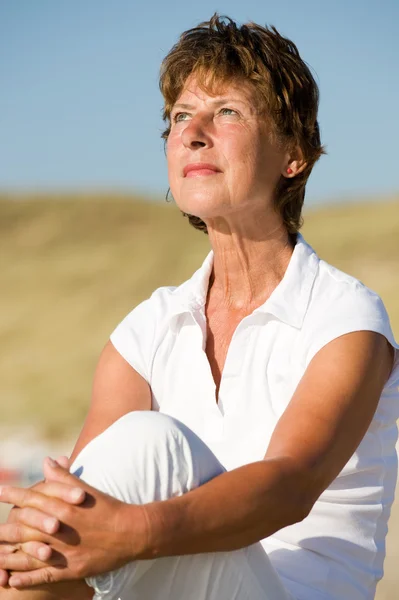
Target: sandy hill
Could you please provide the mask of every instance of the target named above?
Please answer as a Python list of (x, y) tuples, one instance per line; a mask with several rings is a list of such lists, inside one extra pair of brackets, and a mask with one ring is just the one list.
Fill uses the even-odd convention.
[[(208, 251), (208, 236), (191, 228), (173, 204), (160, 204), (127, 197), (93, 196), (14, 198), (0, 197), (0, 236), (1, 292), (0, 341), (3, 349), (0, 361), (0, 391), (2, 403), (2, 425), (30, 423), (48, 436), (58, 436), (78, 427), (85, 415), (96, 360), (111, 331), (124, 315), (158, 286), (178, 284), (190, 275)], [(310, 210), (305, 217), (304, 235), (323, 258), (360, 279), (380, 294), (386, 303), (397, 337), (399, 330), (399, 198), (375, 202), (342, 204)]]

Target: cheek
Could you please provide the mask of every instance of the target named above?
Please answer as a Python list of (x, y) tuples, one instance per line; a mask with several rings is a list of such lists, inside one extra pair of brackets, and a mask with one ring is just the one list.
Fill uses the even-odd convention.
[(167, 144), (166, 152), (167, 164), (169, 180), (173, 179), (174, 180), (177, 178), (179, 166), (178, 167), (177, 151), (177, 147), (176, 140), (169, 136)]
[(224, 139), (223, 144), (225, 152), (229, 159), (239, 164), (249, 164), (254, 162), (259, 152), (259, 137), (256, 132), (252, 131), (251, 128), (242, 125), (226, 127), (224, 134)]
[(259, 156), (259, 150), (255, 140), (253, 139), (238, 139), (236, 138), (231, 140), (230, 144), (226, 148), (227, 159), (232, 168), (230, 171), (231, 176), (239, 183), (247, 184), (249, 179), (252, 179), (258, 175), (261, 167), (261, 160)]
[(253, 137), (242, 151), (242, 156), (249, 174), (260, 181), (270, 181), (275, 179), (276, 173), (279, 174), (281, 160), (280, 156), (274, 147), (260, 136), (261, 137)]

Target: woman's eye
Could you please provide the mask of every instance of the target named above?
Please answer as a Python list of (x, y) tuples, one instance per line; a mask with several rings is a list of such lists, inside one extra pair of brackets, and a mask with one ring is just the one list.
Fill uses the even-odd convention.
[(236, 111), (230, 108), (225, 107), (220, 110), (220, 114), (229, 115), (236, 115), (237, 113)]
[(188, 113), (182, 112), (178, 112), (180, 113), (176, 113), (173, 117), (173, 122), (180, 122), (186, 120), (189, 115)]

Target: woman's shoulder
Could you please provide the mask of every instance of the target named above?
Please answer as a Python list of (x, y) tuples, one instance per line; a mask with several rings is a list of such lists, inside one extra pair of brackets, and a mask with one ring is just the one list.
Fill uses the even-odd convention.
[(304, 334), (308, 342), (309, 349), (308, 360), (312, 358), (316, 352), (329, 342), (342, 335), (352, 332), (364, 330), (378, 333), (384, 336), (395, 349), (399, 348), (395, 340), (386, 308), (380, 296), (355, 277), (344, 272), (323, 260), (319, 259), (318, 271), (314, 283), (304, 323)]
[(176, 286), (162, 286), (155, 289), (149, 297), (139, 303), (130, 310), (116, 328), (111, 337), (112, 342), (120, 333), (128, 331), (138, 337), (145, 338), (157, 336), (159, 337), (175, 316), (189, 311), (195, 297), (193, 291), (196, 287), (195, 282), (196, 272), (191, 278)]
[(150, 381), (151, 363), (158, 344), (168, 331), (168, 327), (174, 314), (179, 314), (182, 294), (182, 286), (164, 286), (156, 289), (151, 296), (138, 304), (126, 315), (113, 331), (110, 336), (110, 340), (115, 348), (128, 363), (148, 382)]
[(195, 271), (191, 277), (182, 283), (176, 286), (162, 286), (156, 289), (152, 292), (151, 296), (133, 308), (126, 318), (130, 320), (142, 319), (160, 322), (169, 320), (174, 316), (185, 312), (189, 312), (192, 307), (197, 307), (205, 301), (209, 276), (212, 267), (213, 255), (211, 251), (206, 257), (202, 265)]
[(384, 319), (388, 317), (384, 304), (381, 298), (378, 294), (355, 277), (337, 268), (323, 260), (319, 258), (319, 264), (318, 273), (314, 283), (314, 288), (311, 297), (309, 308), (310, 315), (314, 317), (319, 314), (326, 316), (325, 310), (331, 311), (336, 317), (341, 313), (343, 318), (353, 318), (356, 316), (361, 316), (373, 320), (377, 320)]
[(386, 318), (386, 311), (383, 303), (379, 295), (355, 277), (330, 264), (318, 256), (317, 252), (300, 236), (297, 245), (294, 265), (296, 269), (296, 279), (300, 281), (299, 292), (304, 288), (309, 291), (305, 296), (308, 305), (305, 311), (305, 329), (320, 320), (325, 322), (328, 315), (332, 315), (336, 318), (347, 318), (357, 315), (362, 315), (372, 320)]
[(162, 286), (154, 290), (149, 297), (133, 307), (126, 317), (132, 319), (136, 317), (142, 318), (146, 318), (159, 321), (171, 318), (173, 315), (183, 311), (190, 303), (190, 284), (191, 280), (188, 280), (178, 286)]

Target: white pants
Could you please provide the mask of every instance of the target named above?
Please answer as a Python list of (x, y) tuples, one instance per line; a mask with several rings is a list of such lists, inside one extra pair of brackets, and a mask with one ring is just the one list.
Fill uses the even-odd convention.
[[(124, 416), (86, 446), (72, 465), (71, 471), (92, 486), (124, 502), (138, 504), (167, 499), (187, 492), (222, 473), (224, 469), (212, 452), (189, 428), (177, 420), (157, 412), (145, 411), (135, 411)], [(292, 600), (291, 596), (284, 588), (260, 543), (235, 551), (189, 555), (131, 562), (118, 570), (88, 579), (87, 583), (96, 590), (94, 600)]]

